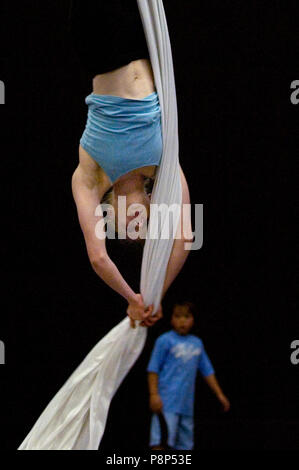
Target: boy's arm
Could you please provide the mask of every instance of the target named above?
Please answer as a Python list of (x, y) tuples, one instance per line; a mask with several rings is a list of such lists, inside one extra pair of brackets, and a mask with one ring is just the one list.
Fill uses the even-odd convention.
[(148, 379), (149, 393), (150, 395), (154, 395), (158, 394), (158, 383), (159, 377), (157, 373), (153, 372), (148, 372)]
[(165, 362), (168, 350), (168, 346), (167, 341), (164, 336), (160, 336), (156, 341), (151, 356), (147, 369), (148, 375), (148, 381), (150, 401), (150, 407), (153, 412), (157, 413), (161, 411), (163, 406), (163, 403), (159, 394), (158, 384), (159, 382), (159, 374)]
[(163, 403), (159, 394), (158, 389), (158, 383), (159, 377), (157, 373), (153, 372), (149, 372), (148, 375), (149, 397), (150, 395), (150, 406), (151, 410), (155, 413), (159, 413), (162, 409), (163, 407)]
[(227, 412), (230, 408), (230, 403), (226, 396), (224, 394), (222, 390), (214, 373), (204, 377), (204, 379), (210, 388), (216, 396), (220, 403), (222, 404), (224, 412)]
[(229, 410), (230, 406), (230, 402), (224, 394), (216, 378), (214, 369), (209, 357), (206, 352), (203, 343), (201, 343), (201, 353), (199, 362), (198, 367), (204, 379), (210, 388), (214, 393), (222, 405), (225, 412)]

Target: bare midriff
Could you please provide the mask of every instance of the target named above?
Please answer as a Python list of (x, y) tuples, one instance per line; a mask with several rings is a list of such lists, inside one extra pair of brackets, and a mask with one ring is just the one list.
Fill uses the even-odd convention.
[(124, 66), (109, 72), (95, 76), (93, 80), (93, 93), (103, 95), (112, 95), (132, 99), (142, 99), (156, 91), (153, 74), (150, 62), (148, 59), (138, 59), (140, 60), (133, 61)]

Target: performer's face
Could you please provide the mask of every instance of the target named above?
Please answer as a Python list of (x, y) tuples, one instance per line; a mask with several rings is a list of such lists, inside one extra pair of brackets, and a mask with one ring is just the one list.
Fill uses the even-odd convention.
[(189, 306), (181, 305), (176, 305), (174, 308), (171, 320), (171, 323), (176, 332), (182, 335), (187, 335), (191, 329), (194, 324), (194, 318), (188, 307)]
[[(114, 200), (114, 205), (115, 215), (118, 226), (118, 231), (120, 228), (119, 224), (126, 224), (126, 229), (129, 238), (130, 232), (134, 230), (140, 232), (142, 226), (146, 227), (149, 216), (150, 210), (150, 197), (143, 191), (135, 191), (126, 195), (126, 206), (121, 206)], [(138, 226), (140, 228), (138, 231)]]

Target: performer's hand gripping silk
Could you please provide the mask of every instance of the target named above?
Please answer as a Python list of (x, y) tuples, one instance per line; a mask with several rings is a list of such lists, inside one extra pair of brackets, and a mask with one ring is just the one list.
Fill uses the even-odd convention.
[[(95, 0), (93, 6), (100, 5), (103, 11), (115, 7), (114, 15), (130, 13), (125, 19), (131, 22), (133, 43), (124, 41), (117, 44), (114, 56), (106, 56), (102, 64), (103, 73), (94, 73), (93, 66), (93, 92), (86, 99), (89, 108), (87, 124), (80, 141), (79, 152), (79, 164), (72, 177), (72, 189), (91, 265), (100, 278), (129, 302), (127, 312), (131, 320), (126, 318), (99, 342), (75, 371), (49, 404), (21, 445), (19, 449), (58, 450), (97, 449), (104, 431), (110, 403), (118, 387), (142, 351), (146, 337), (146, 329), (139, 326), (152, 326), (162, 315), (161, 300), (181, 269), (189, 253), (186, 244), (190, 246), (193, 239), (190, 217), (183, 217), (183, 204), (190, 204), (187, 182), (179, 163), (176, 95), (171, 50), (166, 20), (162, 0), (115, 0), (104, 1)], [(126, 196), (126, 204), (124, 217), (126, 229), (138, 214), (130, 215), (126, 210), (134, 203), (142, 204), (147, 209), (142, 214), (141, 224), (149, 223), (148, 230), (156, 226), (156, 219), (150, 215), (150, 204), (164, 204), (168, 207), (174, 205), (179, 209), (173, 213), (171, 236), (166, 239), (161, 235), (166, 223), (163, 217), (158, 229), (158, 238), (146, 237), (141, 268), (140, 293), (134, 293), (106, 252), (105, 237), (95, 229), (102, 215), (100, 204), (108, 192), (117, 219), (119, 210), (117, 196)], [(147, 194), (144, 181), (149, 177), (154, 179), (152, 194)], [(124, 22), (114, 17), (110, 30), (116, 23), (119, 29)], [(125, 24), (125, 34), (130, 35), (130, 25)], [(102, 22), (107, 21), (109, 26), (109, 17), (102, 17)], [(74, 5), (83, 6), (83, 2), (76, 1)], [(99, 51), (107, 44), (100, 44)], [(96, 12), (92, 9), (92, 16), (96, 17)], [(84, 39), (84, 34), (80, 34), (80, 41)], [(78, 17), (84, 19), (78, 10)]]

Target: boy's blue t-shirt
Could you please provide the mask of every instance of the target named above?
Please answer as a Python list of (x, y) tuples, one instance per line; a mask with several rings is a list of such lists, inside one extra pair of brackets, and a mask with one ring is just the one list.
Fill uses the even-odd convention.
[(195, 380), (198, 369), (204, 377), (214, 373), (213, 367), (204, 347), (202, 340), (194, 335), (189, 334), (185, 336), (178, 334), (176, 331), (173, 330), (161, 335), (156, 341), (147, 369), (148, 372), (153, 372), (159, 375), (158, 389), (163, 403), (163, 410), (167, 412), (171, 412), (191, 416), (193, 416), (194, 402)]

